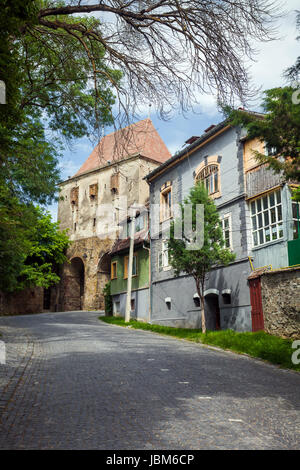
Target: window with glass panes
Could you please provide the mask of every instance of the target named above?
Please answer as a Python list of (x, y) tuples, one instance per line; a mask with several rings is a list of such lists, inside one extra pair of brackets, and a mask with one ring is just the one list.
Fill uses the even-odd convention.
[(295, 239), (300, 238), (300, 203), (295, 201), (293, 201), (292, 204), (293, 224), (293, 239)]
[(250, 207), (251, 213), (252, 229), (253, 245), (257, 246), (279, 239), (283, 238), (283, 225), (282, 214), (281, 191), (277, 190), (267, 194), (266, 195), (251, 202)]
[(218, 180), (218, 171), (219, 169), (217, 165), (208, 165), (201, 171), (197, 177), (197, 180), (203, 182), (204, 186), (205, 186), (209, 194), (213, 194), (219, 190), (218, 185), (219, 187)]
[(159, 266), (159, 270), (163, 270), (161, 269), (166, 268), (169, 266), (168, 246), (168, 243), (165, 239), (164, 241), (163, 239), (162, 244), (161, 252), (159, 252), (159, 258), (158, 262)]
[(229, 214), (230, 215), (225, 215), (222, 220), (222, 223), (223, 235), (225, 243), (225, 247), (230, 249), (232, 248), (231, 237), (231, 215)]

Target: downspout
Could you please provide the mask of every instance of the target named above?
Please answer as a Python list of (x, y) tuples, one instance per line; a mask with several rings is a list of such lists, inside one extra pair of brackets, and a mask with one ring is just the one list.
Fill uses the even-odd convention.
[(143, 249), (148, 250), (149, 254), (148, 263), (149, 275), (148, 273), (149, 281), (149, 306), (148, 323), (152, 322), (151, 321), (152, 302), (152, 291), (151, 272), (151, 243), (150, 228), (147, 233), (148, 234), (149, 232), (149, 236), (150, 246), (149, 248), (144, 245), (145, 241), (143, 241)]

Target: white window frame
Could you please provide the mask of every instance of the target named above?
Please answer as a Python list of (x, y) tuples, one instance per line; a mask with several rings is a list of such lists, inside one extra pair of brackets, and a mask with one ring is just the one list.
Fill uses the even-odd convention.
[[(231, 212), (223, 215), (221, 220), (222, 224), (223, 237), (225, 241), (225, 248), (227, 248), (232, 251), (233, 250), (232, 233), (232, 216)], [(228, 221), (228, 230), (227, 228), (229, 235), (228, 239), (229, 241), (229, 246), (226, 246), (226, 239), (225, 230), (226, 232), (225, 225), (225, 221)]]
[(162, 240), (161, 249), (158, 255), (158, 263), (159, 271), (167, 270), (171, 268), (171, 267), (169, 264), (169, 258), (167, 240)]
[[(300, 227), (300, 222), (298, 224), (298, 222), (300, 219), (300, 202), (294, 201), (292, 201), (292, 211), (293, 229), (293, 238), (294, 240), (298, 238), (299, 236), (298, 231), (298, 227)], [(299, 219), (297, 217), (294, 217), (294, 206), (296, 209), (296, 214), (297, 216), (297, 204), (298, 206), (298, 211)], [(297, 237), (295, 237), (295, 232), (297, 235)]]
[(198, 174), (196, 178), (198, 182), (199, 181), (202, 182), (207, 190), (209, 195), (217, 194), (220, 190), (220, 181), (219, 183), (220, 177), (219, 166), (217, 163), (213, 163), (205, 166)]
[[(252, 238), (252, 243), (254, 248), (274, 242), (278, 241), (283, 239), (283, 219), (281, 188), (280, 188), (273, 191), (266, 193), (258, 198), (251, 200), (249, 204), (250, 211)], [(280, 198), (278, 198), (278, 194), (280, 194)]]

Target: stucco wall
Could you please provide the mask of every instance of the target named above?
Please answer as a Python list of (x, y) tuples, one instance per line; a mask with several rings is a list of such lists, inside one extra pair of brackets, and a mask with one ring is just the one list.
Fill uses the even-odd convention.
[[(211, 271), (206, 277), (205, 290), (214, 289), (218, 291), (218, 299), (220, 311), (220, 321), (222, 330), (229, 328), (239, 331), (251, 331), (252, 326), (251, 319), (251, 315), (250, 296), (247, 281), (250, 271), (249, 262), (246, 260), (240, 262), (234, 263), (224, 268), (218, 268)], [(152, 283), (152, 310), (151, 321), (158, 324), (181, 327), (192, 328), (201, 328), (201, 315), (200, 306), (196, 306), (194, 298), (194, 294), (196, 294), (196, 288), (194, 279), (189, 276), (182, 276)], [(205, 305), (207, 328), (213, 330), (216, 328), (216, 321), (215, 312), (210, 309), (210, 303), (207, 297)], [(222, 292), (226, 290), (231, 292), (231, 302), (229, 305), (224, 303)], [(170, 304), (166, 303), (167, 297), (171, 300)]]
[[(251, 312), (249, 290), (247, 284), (247, 277), (250, 271), (250, 266), (247, 258), (249, 251), (249, 220), (245, 198), (245, 183), (243, 163), (243, 145), (240, 141), (242, 134), (238, 129), (229, 129), (185, 159), (156, 178), (150, 185), (151, 222), (154, 218), (154, 204), (159, 204), (161, 186), (167, 181), (172, 181), (172, 204), (181, 203), (188, 194), (190, 189), (194, 184), (194, 178), (197, 167), (211, 155), (217, 155), (220, 167), (221, 197), (215, 198), (215, 203), (219, 210), (220, 217), (231, 213), (233, 251), (236, 255), (236, 263), (227, 267), (214, 270), (207, 276), (206, 289), (213, 288), (219, 291), (219, 301), (221, 328), (231, 328), (241, 331), (251, 330)], [(193, 297), (196, 292), (195, 282), (191, 277), (183, 276), (175, 279), (173, 269), (158, 270), (158, 259), (164, 237), (161, 232), (164, 227), (160, 225), (159, 230), (151, 224), (151, 265), (152, 287), (152, 323), (157, 323), (196, 328), (201, 326), (201, 317), (200, 308), (196, 306)], [(210, 305), (208, 301), (206, 307), (208, 329), (215, 329), (216, 324), (215, 313), (210, 311)], [(230, 289), (232, 293), (232, 303), (228, 305), (223, 305), (222, 290)], [(171, 305), (166, 305), (165, 298), (171, 297)]]
[[(137, 275), (132, 277), (132, 289), (137, 289), (144, 288), (149, 286), (149, 253), (147, 249), (135, 249), (134, 254), (136, 254), (137, 260)], [(111, 260), (112, 262), (117, 261), (117, 279), (111, 279), (111, 294), (113, 295), (118, 294), (123, 292), (127, 292), (127, 279), (124, 278), (124, 270), (125, 256), (128, 256), (128, 252), (126, 253), (112, 256)]]
[[(131, 311), (130, 316), (131, 319), (136, 319), (136, 320), (148, 322), (149, 320), (149, 289), (148, 288), (144, 289), (134, 290), (131, 293), (131, 299), (135, 299), (135, 309)], [(113, 299), (113, 314), (117, 316), (121, 316), (125, 317), (126, 303), (127, 293), (122, 293), (120, 294), (112, 295)]]

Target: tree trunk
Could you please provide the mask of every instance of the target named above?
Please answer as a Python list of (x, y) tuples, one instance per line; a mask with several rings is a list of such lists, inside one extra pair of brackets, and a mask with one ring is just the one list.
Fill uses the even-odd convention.
[(206, 321), (205, 317), (204, 300), (204, 296), (200, 296), (201, 304), (201, 311), (202, 327), (202, 333), (206, 333)]
[[(203, 294), (204, 290), (204, 278), (203, 276), (200, 280), (197, 276), (194, 276), (194, 277), (196, 284), (196, 289), (200, 299), (201, 305), (201, 314), (202, 332), (205, 333), (206, 333), (206, 323), (204, 305), (204, 298)], [(200, 285), (201, 282), (201, 287)]]

